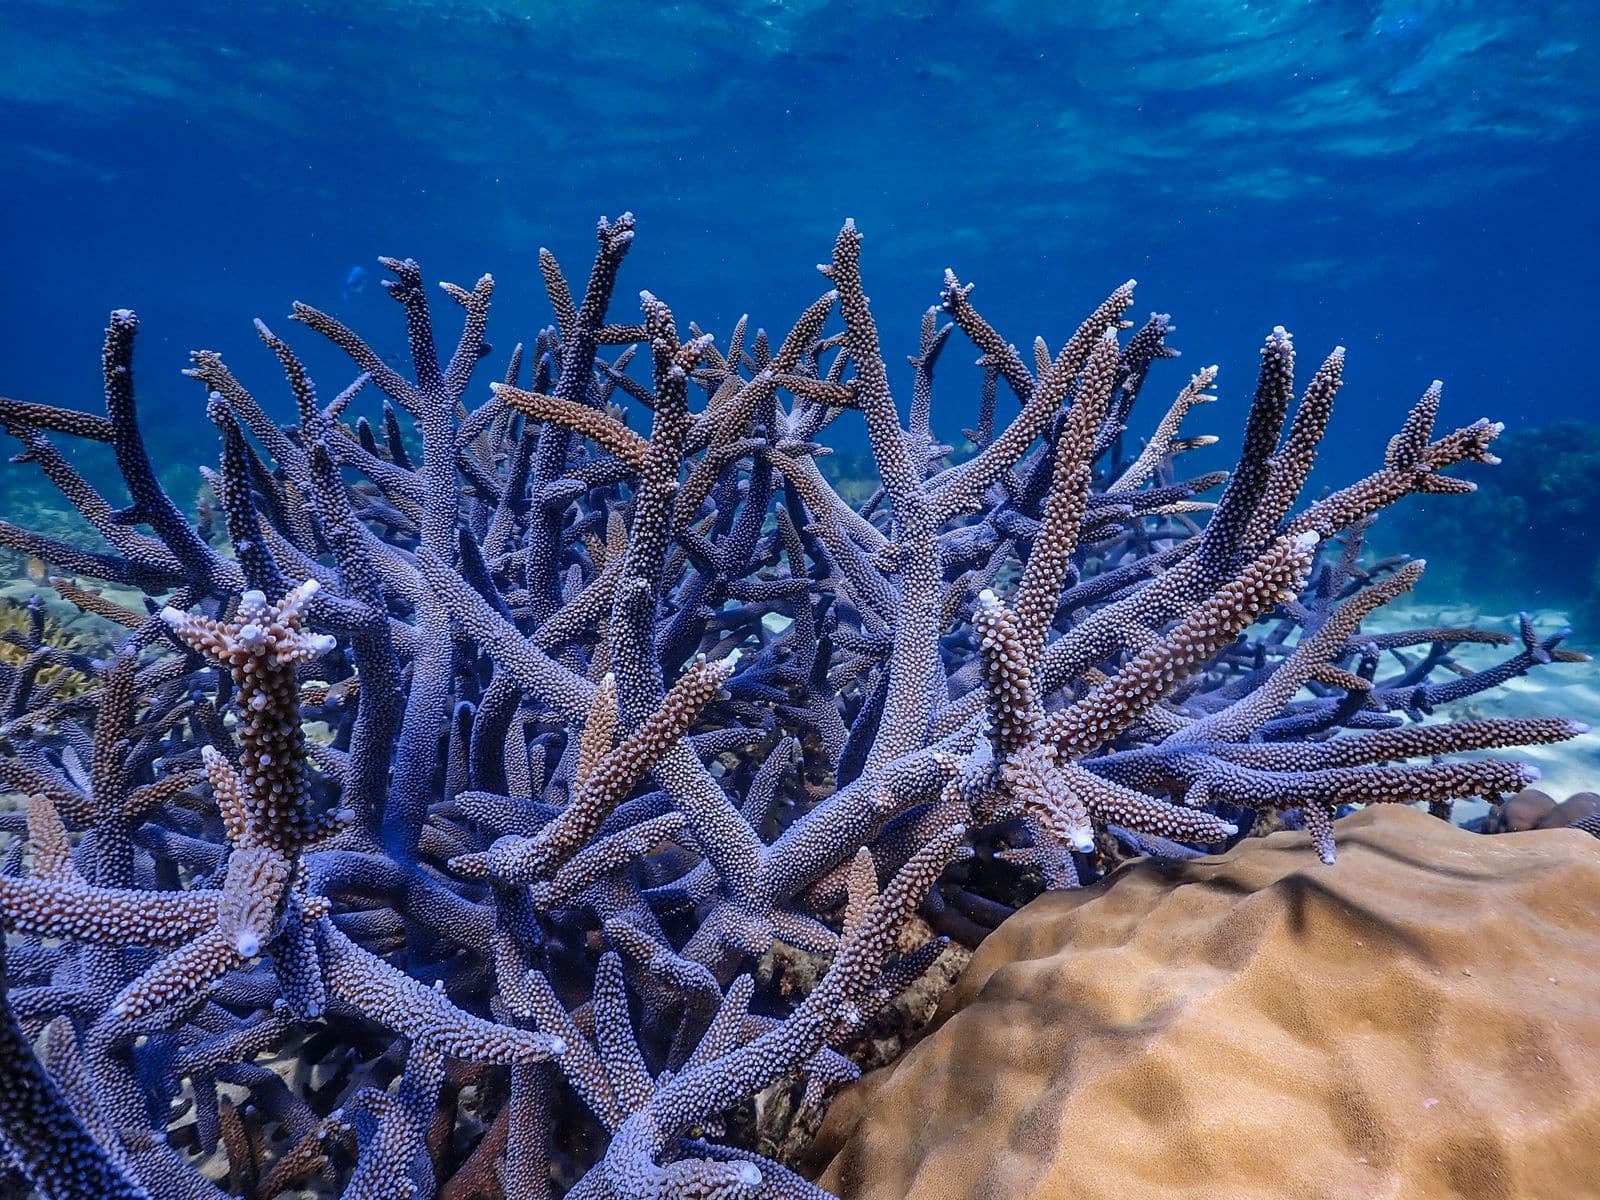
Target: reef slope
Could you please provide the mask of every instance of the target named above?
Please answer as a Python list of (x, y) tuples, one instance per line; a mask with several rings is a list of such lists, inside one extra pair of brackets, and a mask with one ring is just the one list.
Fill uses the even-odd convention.
[(987, 939), (940, 1013), (941, 1027), (894, 1067), (869, 1076), (836, 1103), (818, 1147), (834, 1156), (820, 1182), (851, 1200), (1186, 1198), (1497, 1198), (1595, 1195), (1600, 1168), (1600, 841), (1573, 830), (1478, 838), (1414, 810), (1384, 806), (1340, 822), (1340, 868), (1322, 871), (1303, 834), (1281, 833), (1175, 868), (1141, 862), (1091, 890), (1046, 894)]

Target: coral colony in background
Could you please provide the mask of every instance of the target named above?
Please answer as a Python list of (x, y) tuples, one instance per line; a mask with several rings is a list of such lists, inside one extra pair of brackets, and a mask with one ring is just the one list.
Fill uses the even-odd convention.
[[(344, 1196), (817, 1197), (821, 1191), (750, 1147), (750, 1098), (786, 1083), (812, 1113), (859, 1070), (849, 1053), (954, 939), (973, 944), (1037, 886), (1072, 887), (1104, 865), (1111, 844), (1173, 857), (1230, 844), (1258, 813), (1300, 824), (1330, 864), (1340, 805), (1508, 795), (1533, 778), (1521, 763), (1449, 754), (1571, 738), (1583, 727), (1555, 718), (1425, 723), (1434, 709), (1571, 654), (1529, 626), (1499, 667), (1466, 673), (1452, 648), (1506, 636), (1462, 627), (1363, 635), (1362, 618), (1416, 584), (1421, 562), (1361, 563), (1361, 531), (1377, 512), (1412, 493), (1469, 492), (1448, 467), (1494, 461), (1488, 420), (1436, 436), (1439, 384), (1426, 389), (1367, 478), (1299, 504), (1341, 380), (1342, 349), (1319, 362), (1295, 401), (1296, 350), (1284, 329), (1270, 333), (1235, 470), (1186, 478), (1188, 410), (1210, 399), (1214, 367), (1192, 375), (1142, 448), (1124, 433), (1171, 326), (1160, 314), (1124, 338), (1134, 285), (1119, 286), (1065, 341), (1020, 355), (949, 273), (896, 398), (860, 273), (861, 235), (847, 223), (824, 270), (830, 287), (776, 340), (742, 321), (719, 342), (646, 291), (631, 312), (612, 295), (635, 229), (627, 216), (599, 225), (599, 250), (580, 298), (547, 252), (540, 260), (556, 322), (483, 379), (492, 279), (443, 289), (465, 326), (443, 355), (417, 263), (385, 260), (410, 341), (407, 376), (331, 315), (298, 305), (291, 318), (347, 353), (357, 377), (326, 399), (276, 332), (257, 325), (298, 406), (298, 424), (280, 428), (215, 353), (192, 358), (222, 453), (196, 521), (157, 482), (135, 415), (133, 312), (113, 312), (105, 338), (103, 412), (0, 400), (0, 423), (105, 542), (91, 551), (0, 522), (0, 544), (50, 564), (65, 598), (126, 628), (120, 646), (99, 661), (24, 632), (0, 669), (0, 786), (27, 799), (3, 820), (0, 1112), (8, 1172), (51, 1198), (272, 1196), (303, 1187)], [(930, 428), (933, 380), (954, 329), (977, 347), (985, 384), (961, 462)], [(864, 506), (846, 505), (818, 467), (823, 430), (846, 408), (864, 413), (880, 485)], [(125, 495), (107, 496), (72, 466), (73, 439), (114, 451)], [(774, 944), (811, 956), (812, 973), (773, 968)], [(384, 397), (375, 423), (346, 416), (372, 390)], [(1002, 388), (1021, 400), (1009, 426), (994, 419)]]

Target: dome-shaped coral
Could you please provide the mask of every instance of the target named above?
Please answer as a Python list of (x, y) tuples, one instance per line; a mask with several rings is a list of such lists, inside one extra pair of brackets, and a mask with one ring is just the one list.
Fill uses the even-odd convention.
[(1600, 1160), (1600, 841), (1573, 830), (1479, 838), (1412, 810), (1385, 806), (1340, 822), (1340, 868), (1322, 871), (1302, 834), (1286, 832), (1246, 843), (1225, 858), (1127, 868), (1099, 888), (1046, 895), (1010, 919), (983, 945), (945, 1005), (943, 1026), (894, 1067), (870, 1076), (836, 1103), (819, 1145), (840, 1148), (820, 1182), (852, 1200), (1099, 1200), (1103, 1198), (1273, 1200), (1404, 1196), (1409, 1200), (1593, 1196)]

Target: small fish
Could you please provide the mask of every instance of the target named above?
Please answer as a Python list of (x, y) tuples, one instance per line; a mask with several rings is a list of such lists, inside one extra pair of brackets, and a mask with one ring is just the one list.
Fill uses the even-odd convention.
[(351, 267), (346, 275), (341, 293), (341, 300), (348, 302), (352, 295), (359, 294), (365, 290), (368, 280), (368, 273), (362, 265), (356, 264)]

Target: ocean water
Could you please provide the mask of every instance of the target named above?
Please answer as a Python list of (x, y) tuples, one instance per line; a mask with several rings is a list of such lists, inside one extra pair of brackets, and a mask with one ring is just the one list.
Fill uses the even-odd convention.
[[(158, 457), (169, 470), (212, 458), (199, 387), (179, 377), (190, 348), (217, 348), (266, 402), (288, 415), (288, 396), (249, 322), (260, 315), (290, 335), (329, 390), (346, 382), (347, 367), (282, 318), (295, 298), (331, 309), (384, 349), (401, 350), (400, 322), (376, 283), (378, 254), (417, 257), (429, 279), (497, 278), (491, 338), (502, 351), (550, 320), (535, 265), (542, 244), (582, 278), (597, 216), (632, 210), (640, 223), (619, 296), (644, 287), (722, 337), (741, 313), (781, 330), (820, 286), (814, 270), (844, 217), (866, 232), (867, 278), (892, 364), (906, 351), (948, 265), (975, 284), (982, 309), (1012, 341), (1059, 340), (1111, 286), (1138, 277), (1136, 312), (1172, 312), (1185, 362), (1159, 365), (1144, 401), (1151, 421), (1195, 366), (1219, 362), (1222, 403), (1197, 415), (1194, 426), (1223, 436), (1212, 467), (1234, 448), (1261, 337), (1277, 323), (1295, 332), (1303, 360), (1347, 345), (1348, 381), (1317, 478), (1333, 483), (1371, 469), (1407, 406), (1435, 376), (1446, 380), (1445, 421), (1491, 416), (1526, 434), (1564, 420), (1591, 421), (1600, 172), (1600, 5), (1589, 3), (1243, 3), (1197, 0), (1146, 6), (1003, 2), (563, 4), (426, 0), (277, 4), (0, 0), (0, 130), (6, 311), (0, 323), (0, 393), (62, 405), (96, 402), (99, 335), (109, 308), (141, 312), (140, 390)], [(1582, 609), (1598, 550), (1588, 521), (1560, 533), (1578, 565), (1553, 589), (1526, 561), (1453, 574), (1449, 587), (1525, 582), (1533, 602)], [(935, 426), (957, 439), (978, 394), (965, 349), (940, 373)], [(1427, 504), (1407, 547), (1455, 555), (1474, 522), (1507, 522), (1500, 502), (1429, 525)], [(28, 475), (0, 472), (0, 504), (33, 503)], [(1560, 493), (1591, 486), (1579, 460)], [(861, 448), (860, 430), (843, 422), (844, 448)], [(1517, 500), (1531, 528), (1543, 505)]]
[[(549, 4), (546, 0), (0, 0), (0, 396), (72, 408), (98, 409), (102, 331), (109, 310), (130, 307), (142, 317), (136, 361), (140, 411), (155, 462), (175, 499), (191, 506), (200, 494), (200, 468), (217, 464), (204, 391), (182, 374), (195, 348), (220, 352), (237, 375), (284, 422), (295, 415), (276, 358), (255, 337), (251, 318), (264, 318), (310, 366), (326, 403), (352, 376), (349, 361), (315, 334), (288, 320), (294, 300), (337, 315), (386, 357), (405, 355), (404, 322), (380, 285), (379, 255), (419, 259), (426, 279), (468, 284), (490, 271), (498, 284), (473, 406), (487, 397), (515, 342), (530, 342), (552, 320), (538, 266), (541, 246), (557, 255), (575, 289), (582, 289), (602, 215), (635, 214), (638, 232), (622, 273), (612, 316), (630, 322), (640, 288), (722, 345), (744, 313), (779, 337), (825, 286), (814, 264), (826, 260), (842, 222), (853, 218), (865, 235), (864, 273), (903, 416), (913, 391), (906, 358), (925, 310), (937, 301), (946, 266), (975, 286), (974, 301), (1026, 357), (1036, 334), (1057, 348), (1095, 304), (1129, 276), (1140, 281), (1132, 317), (1171, 312), (1178, 362), (1156, 362), (1132, 425), (1147, 432), (1191, 373), (1217, 362), (1219, 400), (1185, 421), (1184, 434), (1216, 434), (1219, 443), (1181, 459), (1182, 474), (1229, 467), (1237, 453), (1263, 338), (1280, 324), (1295, 333), (1302, 385), (1335, 346), (1347, 349), (1345, 384), (1311, 489), (1334, 488), (1380, 466), (1390, 437), (1432, 379), (1445, 381), (1441, 427), (1504, 421), (1503, 465), (1452, 471), (1480, 482), (1475, 496), (1416, 496), (1386, 514), (1369, 536), (1371, 556), (1402, 551), (1430, 558), (1422, 586), (1369, 621), (1366, 633), (1476, 626), (1514, 634), (1526, 609), (1540, 639), (1570, 625), (1566, 648), (1600, 653), (1600, 401), (1593, 358), (1600, 323), (1600, 0), (723, 0)], [(430, 1006), (389, 977), (349, 991), (391, 994), (419, 1012), (396, 1018), (392, 1007), (360, 1035), (338, 1009), (317, 1027), (299, 1019), (310, 1011), (304, 943), (288, 943), (303, 914), (300, 876), (292, 886), (288, 861), (330, 851), (306, 876), (325, 886), (349, 936), (449, 999), (501, 1018), (489, 1005), (487, 930), (496, 930), (497, 968), (525, 952), (563, 1005), (594, 1000), (578, 1021), (596, 1027), (616, 1098), (626, 1108), (642, 1087), (617, 1043), (619, 1026), (639, 1021), (647, 1070), (694, 1068), (677, 1055), (706, 998), (703, 976), (722, 987), (766, 926), (746, 891), (796, 920), (776, 924), (780, 942), (824, 912), (840, 876), (816, 881), (817, 839), (798, 838), (795, 896), (730, 878), (715, 886), (737, 898), (739, 915), (722, 930), (689, 940), (696, 922), (715, 930), (693, 855), (717, 848), (718, 834), (692, 822), (680, 833), (650, 832), (646, 862), (599, 901), (543, 899), (522, 874), (490, 902), (479, 876), (491, 870), (479, 849), (503, 828), (532, 829), (521, 792), (589, 799), (589, 786), (544, 758), (570, 763), (609, 747), (603, 699), (585, 732), (582, 751), (544, 693), (502, 664), (491, 686), (467, 638), (453, 639), (435, 606), (390, 589), (394, 613), (430, 626), (404, 643), (407, 681), (396, 683), (376, 638), (347, 638), (349, 658), (327, 654), (327, 646), (300, 641), (319, 670), (297, 694), (312, 743), (314, 784), (302, 789), (299, 746), (282, 730), (293, 727), (295, 668), (217, 689), (244, 719), (190, 700), (211, 677), (143, 675), (172, 722), (146, 721), (106, 754), (121, 695), (109, 684), (85, 705), (99, 741), (91, 755), (81, 729), (39, 721), (19, 703), (29, 697), (8, 683), (0, 706), (0, 754), (83, 787), (98, 828), (79, 837), (96, 884), (118, 879), (123, 842), (141, 883), (236, 886), (233, 862), (259, 870), (266, 934), (219, 908), (218, 923), (241, 956), (263, 951), (280, 969), (295, 1033), (240, 1038), (239, 1051), (272, 1066), (319, 1116), (336, 1103), (339, 1123), (361, 1125), (363, 1166), (380, 1163), (367, 1126), (383, 1109), (361, 1084), (387, 1089), (405, 1051), (398, 1107), (445, 1096), (450, 1114), (430, 1126), (440, 1164), (466, 1178), (460, 1160), (493, 1112), (514, 1113), (500, 1129), (553, 1129), (555, 1176), (562, 1192), (605, 1149), (599, 1126), (564, 1086), (554, 1101), (531, 1069), (506, 1097), (500, 1073), (433, 1076), (439, 1046), (468, 1044), (432, 1036)], [(1326, 980), (1251, 967), (1264, 1037), (1223, 1030), (1210, 1049), (1238, 1059), (1289, 1044), (1308, 1063), (1315, 1042), (1338, 1048), (1339, 1070), (1407, 1099), (1396, 1139), (1379, 1122), (1399, 1107), (1370, 1106), (1359, 1086), (1326, 1088), (1332, 1121), (1319, 1143), (1376, 1180), (1387, 1158), (1511, 1196), (1516, 1155), (1501, 1157), (1497, 1138), (1575, 1178), (1580, 1171), (1505, 1095), (1578, 1105), (1594, 1054), (1593, 1023), (1579, 1010), (1597, 992), (1582, 964), (1528, 958), (1578, 907), (1564, 881), (1520, 892), (1481, 892), (1493, 909), (1484, 946), (1510, 946), (1494, 974), (1548, 981), (1552, 989), (1477, 993), (1468, 1007), (1434, 1008), (1467, 961), (1416, 963), (1433, 945), (1377, 906), (1358, 912), (1296, 872), (1286, 921), (1263, 920), (1335, 966), (1340, 987), (1363, 1002), (1337, 1007), (1353, 1024), (1317, 1029), (1302, 989), (1327, 998)], [(232, 1130), (272, 1134), (268, 1159), (282, 1163), (290, 1124), (254, 1076), (202, 1069), (233, 1031), (216, 1032), (223, 1006), (253, 1024), (264, 969), (215, 1005), (145, 1026), (88, 1016), (107, 998), (107, 981), (132, 979), (136, 957), (17, 944), (0, 1003), (28, 989), (30, 1037), (56, 1004), (72, 1019), (51, 1027), (60, 1050), (78, 1034), (90, 1089), (102, 1088), (96, 1129), (167, 1195), (166, 1176), (149, 1164), (177, 1165), (171, 1189), (192, 1185), (184, 1170), (232, 1171), (231, 1189), (256, 1195), (257, 1150), (241, 1158)], [(735, 643), (753, 653), (729, 685), (754, 710), (774, 709), (761, 750), (743, 733), (709, 765), (764, 837), (823, 808), (837, 783), (861, 813), (839, 829), (862, 830), (902, 799), (878, 776), (851, 798), (847, 788), (869, 739), (873, 754), (923, 730), (896, 718), (897, 682), (881, 726), (893, 736), (826, 744), (836, 730), (788, 705), (768, 703), (782, 681), (789, 700), (815, 693), (839, 703), (839, 725), (872, 731), (874, 597), (849, 596), (811, 643), (841, 650), (824, 682), (803, 692), (769, 669), (808, 653), (803, 639), (777, 636), (807, 611), (791, 579), (782, 602), (769, 605), (757, 643), (737, 622), (698, 641), (699, 598), (763, 594), (763, 588), (679, 592), (689, 638), (658, 628), (661, 644), (712, 652), (683, 674), (709, 672)], [(272, 788), (270, 813), (283, 813), (281, 775), (301, 794), (281, 859), (226, 859), (203, 840), (222, 830), (188, 800), (146, 790), (136, 771), (163, 783), (193, 764), (201, 742), (238, 742), (244, 779)], [(1213, 1077), (1196, 1091), (1166, 1069), (1119, 1082), (1109, 1112), (1127, 1111), (1139, 1168), (1181, 1189), (1229, 1154), (1196, 1155), (1188, 1117), (1222, 1095)], [(1426, 714), (1427, 720), (1551, 715), (1600, 727), (1600, 663), (1563, 661)], [(961, 827), (927, 834), (926, 848), (964, 836), (983, 846), (940, 909), (974, 943), (1034, 882), (998, 865), (1017, 834)], [(1049, 1076), (1052, 1046), (1026, 1064), (1051, 1090), (1027, 1117), (978, 1148), (1001, 1147), (1019, 1179), (1031, 1154), (1073, 1178), (1097, 1154), (1059, 1155), (1036, 1116), (1067, 1109), (1063, 1080), (1094, 1075), (1092, 1054), (1073, 1051), (1068, 1075)], [(933, 431), (967, 454), (962, 428), (974, 426), (982, 381), (974, 349), (957, 335), (937, 372)], [(1541, 772), (1549, 807), (1600, 787), (1600, 734), (1559, 738), (1518, 754)], [(0, 873), (38, 875), (50, 864), (48, 800), (33, 803), (30, 850), (15, 771), (0, 779)], [(86, 533), (30, 463), (0, 467), (0, 519), (62, 536)], [(795, 1159), (798, 1087), (694, 1125)], [(45, 567), (0, 549), (0, 651), (16, 658)], [(680, 1031), (675, 1001), (651, 1000), (631, 966), (609, 1009), (595, 963), (602, 945), (632, 954), (659, 935), (670, 954), (639, 971), (686, 990)], [(1082, 787), (1062, 774), (1038, 783), (1044, 746), (995, 743), (1006, 770), (1032, 764), (995, 790), (1012, 810), (978, 808), (974, 825), (1021, 812), (1024, 783), (1034, 779), (1035, 801)], [(753, 1012), (790, 1013), (818, 963), (781, 949), (756, 968)], [(851, 503), (869, 494), (867, 443), (860, 419), (848, 414), (826, 430)], [(1167, 968), (1135, 946), (1150, 984), (1122, 991), (1112, 1007), (1161, 999), (1148, 1031), (1202, 1027), (1168, 1001)], [(1033, 973), (1041, 1014), (1054, 996), (1117, 1044), (1112, 1059), (1128, 1060), (1129, 1031), (1088, 1013), (1066, 975)], [(918, 1123), (968, 1095), (996, 1111), (1025, 1090), (963, 1075), (913, 1114)], [(105, 449), (59, 439), (74, 465), (116, 502), (121, 484)], [(302, 838), (316, 801), (389, 856), (366, 862), (362, 843)], [(1466, 645), (1435, 676), (1493, 670), (1517, 652), (1503, 645)], [(416, 1120), (382, 1126), (419, 1180), (433, 1177)], [(485, 599), (513, 602), (530, 630), (539, 595), (531, 601), (505, 556)], [(1223, 652), (1235, 696), (1284, 645)], [(1487, 1078), (1495, 1109), (1488, 1129), (1468, 1125), (1453, 1092)], [(589, 777), (633, 779), (644, 764), (624, 762), (657, 735), (635, 733)], [(629, 692), (627, 660), (590, 655), (587, 633), (552, 647), (563, 668), (615, 662)], [(1023, 694), (984, 633), (994, 714)], [(110, 634), (91, 623), (51, 633), (89, 658), (110, 655)], [(907, 1016), (891, 1037), (863, 1024), (856, 1051), (888, 1057), (924, 1018)], [(1177, 1169), (1146, 1153), (1138, 1121), (1181, 1134)], [(946, 639), (944, 653), (972, 677), (981, 620)], [(1427, 1050), (1416, 1081), (1398, 1077), (1390, 1051), (1408, 1038)], [(248, 714), (269, 703), (260, 678), (270, 679), (287, 724), (258, 734)], [(1174, 978), (1226, 973), (1213, 929), (1203, 961), (1181, 962)], [(213, 792), (234, 827), (247, 802), (226, 803), (222, 758), (206, 756)], [(904, 829), (932, 830), (943, 803), (877, 843), (882, 870)], [(545, 1150), (513, 1143), (503, 1164), (536, 1174)], [(1041, 837), (1033, 861), (1053, 867), (1057, 882), (1074, 860)], [(1366, 1019), (1368, 998), (1399, 998), (1379, 1037)], [(7, 1129), (0, 1128), (0, 1197), (15, 1194)], [(1317, 1111), (1291, 1098), (1252, 1107), (1294, 1113), (1298, 1132)], [(762, 798), (753, 779), (757, 752), (782, 769)], [(455, 335), (454, 307), (439, 297), (433, 309), (445, 346)], [(1266, 1141), (1226, 1114), (1211, 1123), (1258, 1148)], [(150, 1029), (121, 1067), (122, 1044), (104, 1030)], [(381, 1026), (424, 1031), (375, 1055)], [(342, 1133), (327, 1142), (337, 1173), (349, 1171), (350, 1143)], [(1450, 849), (1449, 896), (1466, 895), (1459, 850)], [(1404, 945), (1403, 975), (1387, 975), (1382, 944)], [(194, 647), (205, 643), (181, 615), (165, 610), (169, 625)], [(736, 866), (758, 857), (742, 837), (721, 847)], [(1181, 775), (1156, 773), (1146, 790), (1182, 794)], [(1264, 1070), (1241, 1094), (1266, 1095), (1272, 1077), (1308, 1073)], [(1483, 821), (1488, 800), (1463, 799), (1455, 818)], [(107, 594), (136, 613), (147, 596), (122, 589)], [(349, 413), (377, 413), (376, 387), (360, 396)], [(137, 1084), (149, 1099), (150, 1137), (139, 1127)], [(1449, 1152), (1434, 1154), (1408, 1138), (1418, 1128)], [(635, 839), (655, 799), (629, 809)], [(1438, 918), (1443, 902), (1421, 898), (1416, 919)], [(237, 646), (260, 646), (259, 627), (237, 630)], [(852, 907), (861, 910), (859, 859), (850, 873)], [(1352, 992), (1353, 962), (1378, 963)], [(331, 962), (331, 923), (321, 927), (321, 960)], [(526, 861), (553, 868), (552, 842)], [(634, 885), (656, 884), (630, 914)], [(918, 993), (927, 1009), (949, 978)], [(458, 558), (462, 575), (476, 576), (481, 560)], [(1198, 1055), (1184, 1070), (1204, 1073), (1215, 1061)], [(193, 962), (229, 956), (225, 940)], [(855, 832), (833, 839), (841, 854), (855, 847)], [(1066, 802), (1052, 836), (1076, 820)], [(916, 638), (894, 642), (916, 664)], [(425, 586), (448, 596), (444, 570)], [(1480, 1038), (1484, 1071), (1466, 1057)], [(438, 764), (439, 725), (452, 733)], [(9, 929), (0, 929), (0, 986)], [(961, 761), (976, 774), (982, 748)], [(368, 518), (394, 497), (374, 496)]]

